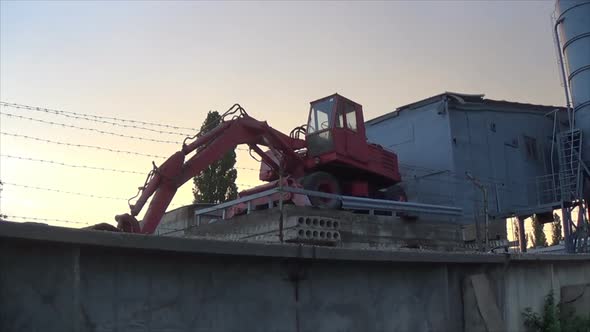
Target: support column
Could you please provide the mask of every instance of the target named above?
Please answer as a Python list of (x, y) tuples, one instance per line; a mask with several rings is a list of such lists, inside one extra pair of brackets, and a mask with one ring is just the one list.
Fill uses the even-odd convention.
[(572, 236), (571, 231), (572, 231), (571, 224), (572, 223), (571, 218), (571, 212), (569, 208), (563, 207), (563, 203), (562, 205), (562, 226), (564, 233), (564, 242), (565, 248), (567, 253), (573, 253), (575, 250)]
[(518, 231), (519, 243), (520, 251), (523, 253), (527, 251), (525, 231), (525, 217), (521, 216), (517, 216), (518, 224)]

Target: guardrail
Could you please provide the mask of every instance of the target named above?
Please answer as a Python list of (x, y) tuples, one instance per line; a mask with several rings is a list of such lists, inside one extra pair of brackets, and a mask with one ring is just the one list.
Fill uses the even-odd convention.
[(240, 204), (246, 204), (246, 214), (251, 213), (255, 208), (252, 204), (253, 200), (268, 198), (267, 204), (269, 209), (276, 205), (282, 208), (283, 200), (281, 194), (278, 203), (273, 195), (279, 193), (289, 193), (331, 199), (335, 199), (341, 202), (342, 209), (347, 210), (361, 210), (368, 211), (369, 214), (373, 214), (377, 211), (402, 212), (409, 213), (434, 214), (449, 216), (462, 216), (462, 209), (456, 207), (437, 205), (396, 201), (339, 195), (290, 187), (278, 187), (216, 205), (212, 207), (195, 211), (195, 217), (198, 226), (201, 222), (201, 216), (209, 215), (215, 212), (222, 211), (221, 215), (221, 219), (225, 219), (227, 214), (226, 210)]

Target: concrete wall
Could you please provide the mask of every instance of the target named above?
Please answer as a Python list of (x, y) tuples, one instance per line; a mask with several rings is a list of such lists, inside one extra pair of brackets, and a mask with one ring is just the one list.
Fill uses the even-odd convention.
[(522, 331), (521, 311), (528, 306), (539, 309), (547, 292), (552, 288), (558, 292), (561, 286), (590, 281), (590, 257), (549, 255), (516, 257), (486, 254), (454, 254), (433, 252), (362, 250), (305, 246), (213, 241), (66, 229), (39, 225), (5, 223), (0, 223), (0, 331), (20, 331), (413, 331), (463, 331), (478, 317), (483, 301), (478, 297), (480, 309), (462, 304), (474, 302), (463, 294), (464, 282), (473, 275), (485, 275), (489, 282), (488, 290), (495, 300), (485, 305), (497, 305), (506, 331)]
[[(166, 212), (162, 218), (155, 231), (155, 235), (183, 235), (185, 231), (198, 226), (196, 222), (196, 218), (194, 217), (195, 211), (213, 206), (215, 204), (203, 203), (194, 203), (189, 205), (180, 207)], [(222, 213), (223, 212), (219, 211), (210, 215), (202, 216), (201, 221), (202, 223), (206, 223), (213, 219), (217, 219), (221, 217)]]

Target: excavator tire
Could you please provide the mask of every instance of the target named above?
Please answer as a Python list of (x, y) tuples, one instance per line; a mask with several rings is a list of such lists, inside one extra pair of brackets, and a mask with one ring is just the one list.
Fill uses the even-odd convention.
[[(407, 196), (403, 188), (400, 184), (396, 184), (391, 186), (386, 189), (384, 195), (386, 200), (389, 200), (403, 202), (407, 202)], [(417, 215), (405, 212), (398, 212), (393, 214), (404, 219), (404, 220), (408, 220), (412, 221), (417, 219), (418, 217)]]
[[(336, 178), (332, 175), (326, 172), (320, 172), (315, 172), (305, 176), (302, 181), (303, 189), (328, 193), (339, 195), (341, 193), (340, 186)], [(316, 207), (330, 209), (339, 209), (341, 206), (341, 201), (337, 199), (309, 196), (308, 197), (312, 205)]]

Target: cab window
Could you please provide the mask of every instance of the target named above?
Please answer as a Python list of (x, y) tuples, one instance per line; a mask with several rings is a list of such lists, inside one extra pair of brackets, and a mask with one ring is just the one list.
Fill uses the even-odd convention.
[(334, 98), (330, 98), (330, 99), (318, 102), (313, 104), (311, 109), (310, 116), (308, 124), (308, 129), (307, 133), (310, 134), (327, 129), (331, 128), (331, 115), (333, 110), (334, 102)]
[(355, 107), (348, 103), (345, 106), (345, 110), (346, 126), (349, 130), (350, 129), (354, 131), (357, 131), (357, 125)]

